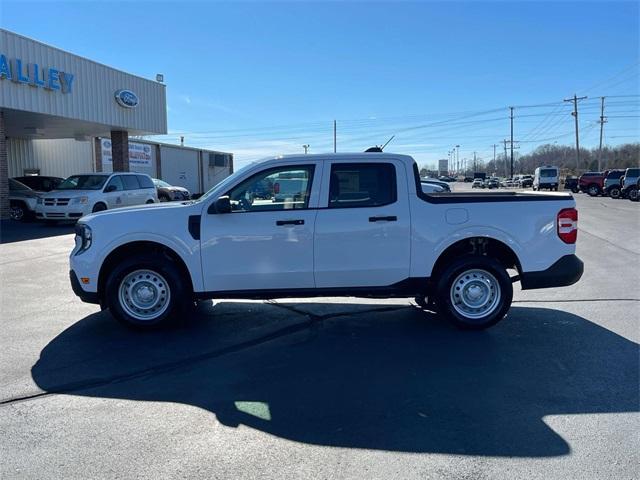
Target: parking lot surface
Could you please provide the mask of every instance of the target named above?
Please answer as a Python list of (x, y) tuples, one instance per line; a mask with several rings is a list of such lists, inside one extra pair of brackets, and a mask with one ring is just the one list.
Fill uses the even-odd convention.
[(73, 244), (73, 227), (3, 224), (0, 263), (2, 336), (0, 340), (0, 446), (3, 478), (522, 478), (637, 478), (640, 459), (639, 314), (640, 209), (633, 202), (575, 195), (580, 216), (577, 254), (586, 263), (582, 281), (567, 288), (521, 292), (516, 285), (512, 310), (500, 324), (484, 332), (461, 332), (407, 300), (374, 300), (347, 298), (208, 302), (201, 304), (186, 328), (140, 334), (125, 329), (93, 305), (83, 304), (73, 295), (68, 279), (68, 256)]

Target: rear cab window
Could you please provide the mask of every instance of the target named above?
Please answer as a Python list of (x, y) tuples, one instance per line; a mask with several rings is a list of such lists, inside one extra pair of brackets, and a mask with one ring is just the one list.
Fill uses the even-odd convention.
[(397, 199), (397, 187), (395, 166), (391, 163), (333, 163), (331, 169), (329, 188), (329, 199), (328, 208), (344, 208), (375, 207), (393, 204)]

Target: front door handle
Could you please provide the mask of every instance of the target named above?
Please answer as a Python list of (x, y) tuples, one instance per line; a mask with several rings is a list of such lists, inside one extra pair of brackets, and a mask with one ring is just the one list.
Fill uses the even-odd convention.
[(389, 222), (393, 221), (397, 221), (397, 216), (375, 216), (373, 217), (369, 217), (369, 222), (385, 221), (389, 221)]
[(276, 221), (276, 225), (278, 226), (293, 225), (302, 225), (305, 223), (303, 219), (298, 219), (296, 220), (280, 220)]

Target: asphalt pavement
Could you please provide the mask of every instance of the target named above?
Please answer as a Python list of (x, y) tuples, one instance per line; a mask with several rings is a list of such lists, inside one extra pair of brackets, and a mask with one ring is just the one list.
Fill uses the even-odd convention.
[(638, 478), (640, 461), (639, 306), (640, 204), (578, 194), (579, 230), (577, 253), (585, 262), (585, 274), (578, 284), (565, 288), (522, 292), (515, 286), (513, 307), (504, 321), (485, 332), (461, 332), (407, 300), (372, 300), (353, 298), (292, 299), (204, 302), (187, 325), (179, 329), (147, 333), (130, 332), (93, 305), (83, 304), (73, 295), (68, 280), (68, 254), (73, 244), (73, 227), (3, 224), (0, 234), (0, 315), (3, 334), (0, 338), (0, 461), (2, 478), (203, 478), (352, 479), (368, 478), (471, 479), (494, 478), (565, 479)]

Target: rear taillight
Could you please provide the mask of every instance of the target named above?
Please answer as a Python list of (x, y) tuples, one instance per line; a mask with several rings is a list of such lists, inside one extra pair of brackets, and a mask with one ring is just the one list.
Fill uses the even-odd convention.
[(577, 241), (578, 219), (578, 211), (574, 208), (568, 208), (560, 211), (557, 216), (557, 234), (562, 241), (568, 244), (573, 244)]

